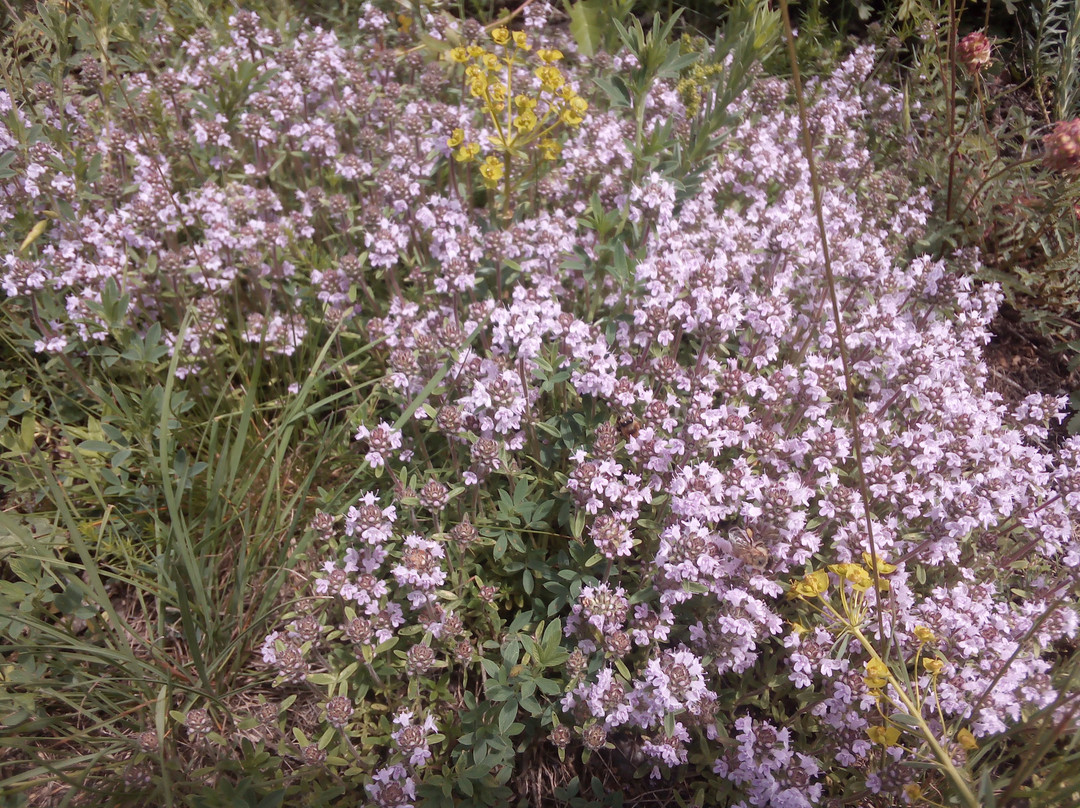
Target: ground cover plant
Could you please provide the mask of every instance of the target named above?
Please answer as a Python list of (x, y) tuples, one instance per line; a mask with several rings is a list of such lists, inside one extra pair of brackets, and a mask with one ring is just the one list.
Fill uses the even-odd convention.
[[(769, 74), (796, 47), (785, 15), (763, 3), (735, 4), (716, 40), (674, 34), (675, 16), (642, 24), (624, 8), (576, 5), (563, 12), (537, 1), (487, 26), (431, 8), (365, 4), (345, 31), (241, 9), (218, 21), (190, 6), (159, 13), (93, 2), (74, 15), (46, 6), (8, 60), (0, 110), (3, 323), (2, 516), (0, 777), (8, 804), (225, 805), (649, 805), (832, 806), (1068, 804), (1080, 800), (1076, 726), (1080, 703), (1075, 655), (1080, 438), (1050, 439), (1066, 401), (1040, 392), (1006, 398), (990, 390), (984, 352), (1003, 291), (980, 279), (980, 250), (936, 240), (941, 204), (914, 162), (935, 111), (886, 81), (887, 49), (852, 45), (819, 76)], [(1080, 159), (1075, 125), (1065, 122), (1037, 149), (1042, 182), (1068, 184)]]
[[(934, 213), (923, 244), (932, 254), (943, 254), (964, 246), (980, 249), (979, 279), (1000, 283), (1005, 300), (992, 327), (997, 339), (988, 358), (995, 379), (1020, 392), (1072, 393), (1071, 417), (1058, 428), (1073, 435), (1080, 428), (1075, 391), (1080, 384), (1076, 321), (1078, 219), (1076, 183), (1069, 180), (1069, 163), (1054, 156), (1080, 109), (1076, 95), (1075, 41), (1080, 34), (1080, 19), (1073, 4), (1048, 1), (1012, 7), (978, 9), (950, 16), (948, 6), (916, 5), (898, 28), (871, 25), (872, 34), (889, 55), (879, 68), (916, 100), (921, 112), (899, 139), (884, 147), (909, 156), (913, 181), (934, 197)], [(995, 373), (1001, 363), (1022, 365), (1025, 372)]]

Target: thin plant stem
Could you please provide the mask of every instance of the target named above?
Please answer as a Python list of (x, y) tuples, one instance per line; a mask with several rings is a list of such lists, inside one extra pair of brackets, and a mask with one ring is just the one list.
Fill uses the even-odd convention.
[[(879, 561), (873, 530), (871, 502), (864, 469), (862, 441), (856, 403), (854, 398), (851, 365), (844, 337), (842, 320), (833, 276), (827, 229), (825, 224), (821, 188), (815, 161), (807, 111), (798, 63), (790, 14), (788, 0), (781, 0), (781, 8), (802, 132), (803, 148), (809, 171), (816, 218), (820, 235), (825, 276), (845, 382), (845, 393), (848, 415), (851, 424), (853, 445), (861, 497), (864, 505), (867, 538), (875, 583), (875, 591), (881, 592)], [(879, 637), (884, 641), (885, 635), (884, 618), (880, 606), (876, 610)]]
[[(980, 803), (967, 781), (953, 762), (951, 757), (938, 740), (922, 715), (921, 710), (914, 703), (892, 671), (888, 670), (886, 677), (909, 714), (918, 726), (922, 736), (931, 749), (945, 773), (956, 789), (963, 803), (970, 808), (981, 808)], [(875, 661), (886, 664), (859, 628), (849, 624), (847, 627)], [(786, 0), (780, 1), (786, 4)]]
[(956, 43), (956, 30), (957, 20), (956, 15), (955, 0), (949, 0), (948, 8), (949, 12), (948, 37), (946, 52), (948, 83), (948, 88), (946, 98), (949, 152), (948, 157), (948, 168), (945, 221), (952, 221), (956, 167), (957, 146), (955, 129), (956, 107), (955, 47)]

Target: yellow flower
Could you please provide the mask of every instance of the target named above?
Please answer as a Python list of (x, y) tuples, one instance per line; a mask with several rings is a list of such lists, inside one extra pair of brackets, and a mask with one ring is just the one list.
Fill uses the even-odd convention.
[(464, 140), (464, 130), (460, 128), (455, 128), (452, 133), (451, 137), (446, 140), (447, 147), (452, 149), (458, 147)]
[(498, 27), (491, 32), (491, 38), (499, 45), (504, 46), (510, 41), (510, 33), (508, 29), (504, 27)]
[(504, 167), (502, 161), (496, 156), (490, 154), (480, 166), (480, 172), (488, 183), (493, 184), (497, 182), (503, 177), (504, 171)]
[(474, 159), (479, 152), (480, 148), (479, 144), (475, 143), (466, 143), (460, 147), (455, 155), (455, 159), (459, 162), (466, 162)]
[(895, 746), (900, 736), (900, 732), (896, 727), (872, 726), (867, 729), (867, 734), (872, 742), (886, 746)]
[(524, 31), (513, 31), (512, 37), (516, 47), (522, 50), (530, 50), (531, 48), (527, 41), (527, 37)]
[(468, 52), (465, 48), (459, 47), (455, 47), (450, 50), (448, 54), (450, 61), (461, 64), (464, 64), (468, 62), (470, 57)]
[(549, 64), (562, 59), (563, 55), (558, 49), (539, 49), (537, 52), (537, 56), (545, 63)]
[(539, 147), (542, 158), (546, 160), (553, 160), (557, 159), (561, 151), (561, 146), (555, 139), (547, 138), (540, 141)]
[(855, 567), (847, 578), (851, 583), (854, 590), (858, 592), (866, 591), (872, 584), (873, 580), (867, 571), (859, 567)]
[(903, 791), (910, 804), (915, 804), (919, 802), (923, 799), (923, 791), (919, 785), (912, 783), (904, 784)]
[(535, 74), (540, 80), (543, 89), (549, 92), (554, 92), (564, 85), (565, 79), (558, 68), (550, 66), (543, 66), (535, 69)]
[(483, 56), (485, 52), (484, 48), (475, 44), (467, 46), (466, 51), (469, 57), (474, 59)]
[(499, 59), (494, 53), (485, 53), (481, 60), (485, 68), (489, 71), (497, 71), (500, 67)]
[(815, 594), (819, 595), (827, 591), (829, 584), (828, 574), (823, 570), (817, 570), (805, 576), (804, 580), (808, 582), (813, 587)]
[(538, 123), (536, 115), (530, 110), (526, 110), (513, 119), (513, 126), (518, 129), (520, 133), (527, 133), (535, 129)]
[(914, 629), (914, 633), (917, 639), (922, 643), (929, 643), (934, 642), (936, 638), (932, 630), (925, 626), (918, 626)]
[(937, 658), (925, 658), (923, 661), (923, 666), (926, 671), (935, 676), (941, 673), (944, 667), (944, 662)]
[(865, 591), (871, 584), (871, 579), (868, 572), (860, 566), (852, 563), (837, 564), (830, 565), (829, 569), (841, 578), (850, 582), (856, 591)]
[[(877, 570), (879, 575), (888, 575), (896, 571), (897, 567), (893, 564), (889, 564), (879, 557), (877, 565)], [(865, 565), (868, 569), (873, 570), (873, 557), (868, 553), (863, 551), (862, 556)]]
[(578, 95), (568, 100), (568, 105), (563, 110), (560, 116), (561, 120), (568, 125), (572, 126), (576, 126), (583, 122), (584, 118), (584, 114), (588, 108), (587, 102)]
[(978, 749), (978, 744), (972, 733), (968, 729), (962, 728), (957, 732), (956, 737), (957, 742), (966, 750), (971, 751)]
[(488, 83), (485, 77), (478, 77), (473, 79), (470, 85), (470, 94), (476, 98), (483, 98), (487, 89)]
[(872, 659), (866, 663), (866, 671), (867, 675), (864, 679), (864, 683), (871, 689), (881, 689), (888, 683), (888, 668), (884, 663), (877, 659)]
[(514, 104), (519, 111), (530, 110), (535, 109), (537, 105), (537, 99), (531, 97), (523, 94), (517, 94), (514, 99)]

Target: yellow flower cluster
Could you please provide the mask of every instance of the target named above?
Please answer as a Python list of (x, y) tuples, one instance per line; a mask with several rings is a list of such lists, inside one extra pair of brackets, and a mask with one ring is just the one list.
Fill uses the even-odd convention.
[[(875, 578), (874, 572), (875, 566), (869, 553), (863, 553), (863, 564), (845, 563), (829, 565), (828, 571), (820, 569), (806, 575), (802, 580), (794, 582), (791, 587), (790, 595), (797, 598), (812, 599), (822, 595), (830, 588), (828, 572), (832, 572), (842, 581), (848, 582), (855, 593), (864, 593), (873, 586)], [(878, 559), (876, 568), (879, 580), (878, 585), (881, 591), (889, 591), (888, 581), (881, 577), (895, 572), (896, 566)]]
[(676, 90), (686, 107), (688, 114), (692, 116), (700, 111), (704, 98), (703, 89), (715, 85), (715, 76), (722, 74), (724, 70), (724, 65), (720, 63), (704, 64), (697, 63), (691, 68), (688, 75), (682, 78), (676, 85)]
[[(534, 55), (540, 64), (532, 71), (541, 84), (536, 95), (529, 91), (514, 93), (514, 85), (523, 83), (521, 76), (514, 73), (525, 65), (532, 47), (525, 32), (500, 27), (491, 31), (491, 38), (500, 52), (489, 51), (477, 44), (455, 47), (448, 52), (448, 60), (465, 66), (465, 80), (469, 94), (480, 102), (482, 112), (489, 118), (495, 129), (489, 139), (493, 146), (504, 154), (504, 159), (489, 155), (481, 164), (480, 172), (490, 187), (503, 178), (509, 158), (522, 156), (526, 147), (534, 144), (543, 160), (555, 160), (562, 149), (551, 135), (561, 125), (574, 127), (583, 123), (589, 104), (573, 90), (556, 64), (564, 56), (559, 50), (539, 48)], [(455, 159), (462, 162), (478, 159), (480, 144), (465, 142), (463, 129), (455, 129), (447, 144), (455, 153)]]

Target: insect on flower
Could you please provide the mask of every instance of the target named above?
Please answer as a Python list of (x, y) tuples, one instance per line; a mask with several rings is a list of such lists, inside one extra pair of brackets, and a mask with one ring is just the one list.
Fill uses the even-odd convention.
[(641, 428), (641, 424), (632, 413), (622, 413), (616, 420), (615, 425), (617, 430), (624, 440), (628, 441), (632, 438), (637, 436)]
[(763, 571), (767, 565), (769, 560), (769, 554), (764, 544), (754, 538), (753, 531), (748, 528), (733, 528), (729, 535), (732, 540), (732, 554), (753, 571)]

